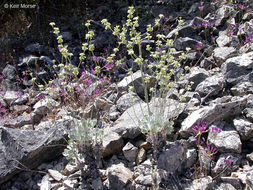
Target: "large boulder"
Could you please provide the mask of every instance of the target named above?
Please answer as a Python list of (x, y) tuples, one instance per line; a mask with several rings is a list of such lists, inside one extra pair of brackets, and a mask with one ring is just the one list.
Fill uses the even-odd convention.
[(68, 119), (62, 119), (55, 123), (55, 126), (47, 131), (22, 130), (2, 127), (0, 130), (1, 134), (0, 149), (0, 184), (8, 180), (18, 173), (24, 169), (32, 169), (38, 166), (42, 163), (52, 160), (61, 155), (65, 147), (68, 137), (68, 132), (73, 126), (73, 120)]
[(197, 110), (193, 112), (182, 122), (180, 131), (178, 132), (184, 137), (188, 137), (192, 131), (192, 127), (198, 123), (204, 121), (210, 124), (216, 121), (220, 121), (229, 118), (229, 117), (241, 114), (241, 111), (245, 108), (247, 101), (247, 97), (235, 97), (235, 98), (230, 101), (232, 102), (224, 103), (219, 103), (208, 106), (206, 106)]
[[(237, 83), (242, 80), (244, 80), (241, 78), (246, 77), (251, 73), (252, 73), (253, 65), (253, 52), (251, 52), (249, 53), (243, 54), (243, 55), (227, 59), (221, 66), (221, 69), (222, 73), (227, 81), (227, 82), (232, 83)], [(248, 78), (249, 81), (252, 81), (252, 76)], [(247, 79), (247, 78), (245, 79), (246, 81)]]

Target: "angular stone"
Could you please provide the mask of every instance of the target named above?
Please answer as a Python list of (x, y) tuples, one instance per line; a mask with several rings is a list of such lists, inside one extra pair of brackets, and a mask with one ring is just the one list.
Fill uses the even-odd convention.
[(136, 183), (139, 184), (147, 186), (152, 186), (152, 184), (153, 180), (152, 175), (148, 175), (142, 176), (144, 175), (139, 175), (135, 180)]
[(194, 82), (194, 83), (191, 87), (194, 91), (198, 84), (199, 84), (203, 81), (208, 77), (210, 76), (209, 72), (204, 69), (198, 67), (194, 67), (190, 69), (190, 73), (185, 76), (186, 79), (190, 81), (188, 82)]
[(206, 106), (195, 111), (194, 111), (182, 122), (180, 131), (178, 132), (184, 137), (189, 137), (191, 132), (192, 132), (192, 127), (198, 123), (204, 121), (208, 123), (208, 124), (212, 124), (213, 122), (218, 121), (224, 120), (233, 116), (235, 116), (241, 114), (241, 112), (245, 107), (247, 102), (247, 98), (245, 97), (239, 98), (241, 97), (236, 97), (231, 100), (231, 102), (225, 103), (214, 104), (209, 106)]
[(25, 125), (32, 124), (33, 120), (33, 119), (31, 114), (25, 114), (21, 115), (8, 121), (9, 122), (5, 122), (4, 127), (8, 127), (19, 128), (23, 127)]
[(130, 107), (135, 104), (140, 103), (144, 103), (144, 102), (138, 95), (133, 92), (128, 93), (123, 95), (117, 100), (116, 105), (118, 110), (122, 112), (123, 112)]
[(187, 149), (186, 156), (186, 161), (185, 168), (188, 168), (186, 169), (190, 168), (196, 163), (197, 159), (197, 150), (194, 148), (189, 148), (191, 149)]
[(66, 141), (70, 128), (72, 128), (74, 124), (72, 120), (60, 120), (56, 122), (55, 126), (47, 131), (31, 131), (15, 129), (7, 128), (1, 128), (0, 155), (0, 184), (8, 180), (16, 174), (20, 172), (19, 168), (28, 167), (26, 168), (32, 169), (40, 165), (41, 163), (49, 161), (61, 155), (65, 147)]
[(219, 66), (229, 58), (230, 58), (236, 55), (237, 52), (235, 48), (233, 47), (218, 47), (214, 49), (214, 52), (213, 56), (218, 66)]
[(49, 176), (53, 176), (51, 177), (57, 181), (60, 181), (66, 177), (67, 176), (62, 175), (59, 171), (50, 169), (49, 168), (48, 173), (51, 175)]
[(34, 112), (35, 114), (40, 115), (44, 115), (51, 111), (53, 110), (51, 109), (58, 107), (59, 105), (59, 103), (51, 98), (52, 97), (45, 97), (45, 98), (40, 100), (33, 106)]
[(141, 148), (138, 152), (136, 159), (136, 163), (138, 164), (142, 162), (146, 159), (146, 152), (144, 148)]
[(182, 50), (186, 50), (187, 47), (193, 49), (203, 49), (203, 45), (200, 41), (187, 37), (183, 37), (185, 38), (179, 37), (181, 38), (177, 38), (174, 42), (174, 44), (175, 48), (179, 51)]
[(14, 101), (17, 99), (21, 96), (19, 92), (15, 91), (9, 91), (5, 92), (5, 93), (3, 97), (4, 100), (8, 105), (12, 104), (10, 103)]
[(107, 157), (113, 154), (119, 153), (123, 147), (124, 146), (124, 142), (122, 138), (117, 133), (113, 132), (109, 132), (105, 134), (107, 135), (106, 136), (103, 140), (102, 145), (102, 155), (103, 157)]
[(192, 182), (192, 189), (196, 190), (199, 189), (212, 189), (214, 188), (214, 184), (213, 180), (211, 176), (207, 176), (207, 177), (196, 179)]
[[(142, 74), (140, 70), (134, 73), (130, 76), (126, 77), (121, 81), (118, 84), (118, 88), (119, 92), (127, 91), (129, 87), (129, 86), (133, 86), (136, 92), (140, 97), (144, 97), (145, 93), (144, 92), (144, 86), (142, 82)], [(151, 77), (150, 81), (147, 86), (147, 89), (151, 89), (150, 88), (155, 86), (156, 79), (153, 77)], [(149, 75), (145, 74), (143, 75), (146, 77)]]
[(47, 190), (51, 189), (51, 182), (49, 180), (49, 175), (47, 175), (49, 174), (45, 175), (42, 179), (40, 186), (40, 190)]
[(115, 190), (122, 189), (132, 182), (133, 178), (133, 173), (127, 168), (122, 164), (117, 164), (119, 165), (113, 165), (109, 168), (108, 169), (109, 188), (110, 189)]
[(214, 62), (210, 59), (208, 58), (203, 59), (200, 63), (200, 67), (206, 69), (207, 70), (208, 69), (209, 70), (215, 67), (216, 66), (215, 63), (216, 62)]
[(138, 148), (134, 146), (134, 145), (129, 142), (123, 147), (123, 148), (122, 150), (125, 157), (128, 161), (133, 162), (135, 161), (138, 149)]
[(172, 172), (172, 173), (176, 172), (181, 173), (183, 169), (185, 161), (186, 161), (186, 154), (187, 148), (185, 142), (186, 141), (175, 141), (177, 142), (170, 143), (170, 144), (166, 151), (162, 152), (159, 157), (157, 162), (158, 168), (166, 170), (168, 172)]
[(233, 9), (231, 6), (224, 5), (222, 6), (216, 11), (215, 16), (215, 25), (216, 27), (224, 24), (227, 19), (228, 19), (231, 14), (228, 13), (232, 13), (230, 12), (234, 10)]
[(222, 183), (220, 184), (216, 187), (214, 187), (218, 190), (237, 190), (234, 186), (228, 183)]
[(230, 89), (232, 94), (235, 96), (243, 96), (249, 94), (253, 94), (253, 84), (250, 82), (242, 82), (240, 83), (239, 83), (234, 86)]
[(226, 82), (223, 76), (219, 75), (215, 75), (207, 78), (196, 87), (195, 91), (199, 93), (201, 95), (199, 96), (204, 96), (208, 95), (209, 97), (211, 96), (215, 96), (219, 94), (223, 89), (226, 85)]
[(8, 64), (3, 70), (2, 73), (4, 77), (5, 78), (11, 80), (12, 80), (12, 81), (17, 79), (17, 69), (13, 66)]
[(251, 52), (249, 53), (243, 54), (243, 55), (227, 59), (221, 66), (221, 69), (222, 73), (227, 81), (230, 83), (234, 82), (235, 81), (239, 78), (245, 76), (251, 72), (252, 72), (253, 66), (253, 52)]
[[(242, 156), (238, 154), (227, 153), (225, 154), (221, 154), (218, 159), (215, 166), (212, 170), (212, 175), (214, 176), (218, 175), (225, 176), (229, 176), (231, 173), (232, 172), (238, 169), (241, 163), (242, 157)], [(226, 160), (231, 159), (232, 162), (231, 167), (228, 167), (228, 162), (227, 164)], [(226, 171), (225, 169), (226, 167)]]
[(238, 190), (242, 190), (243, 188), (242, 187), (242, 183), (241, 185), (240, 179), (239, 179), (236, 177), (224, 177), (220, 176), (222, 177), (220, 178), (222, 182), (231, 184), (232, 186), (233, 184), (233, 188), (234, 187)]
[(249, 122), (248, 120), (241, 117), (236, 117), (238, 118), (233, 119), (233, 123), (235, 128), (240, 135), (241, 139), (244, 140), (250, 140), (248, 139), (253, 138), (253, 123)]
[(208, 128), (217, 127), (223, 130), (219, 133), (211, 133), (209, 132), (207, 141), (210, 145), (215, 147), (220, 153), (236, 153), (240, 154), (242, 150), (242, 143), (240, 139), (240, 137), (237, 131), (234, 130), (224, 122), (216, 122)]

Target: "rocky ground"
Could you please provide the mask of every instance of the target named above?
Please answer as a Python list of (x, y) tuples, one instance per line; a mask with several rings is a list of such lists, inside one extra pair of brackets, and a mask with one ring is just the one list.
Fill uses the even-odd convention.
[[(137, 10), (142, 17), (140, 25), (140, 31), (145, 31), (145, 24), (154, 22), (154, 18), (163, 13), (164, 18), (161, 32), (168, 38), (174, 38), (175, 56), (190, 47), (191, 51), (187, 52), (187, 58), (184, 64), (190, 66), (190, 72), (186, 73), (183, 80), (179, 79), (175, 81), (175, 86), (167, 94), (164, 115), (167, 119), (175, 118), (173, 126), (174, 130), (158, 153), (157, 163), (153, 162), (152, 156), (154, 151), (150, 143), (137, 124), (148, 111), (144, 98), (141, 74), (137, 64), (127, 56), (123, 66), (127, 69), (132, 68), (134, 73), (130, 79), (124, 69), (116, 68), (109, 75), (109, 81), (102, 95), (96, 96), (87, 105), (85, 109), (71, 109), (61, 102), (59, 96), (34, 88), (32, 80), (27, 71), (34, 73), (40, 82), (54, 78), (53, 59), (61, 59), (54, 40), (46, 45), (38, 43), (25, 44), (22, 40), (4, 39), (3, 41), (20, 45), (20, 54), (13, 58), (14, 64), (1, 63), (5, 66), (0, 72), (1, 91), (0, 102), (0, 113), (2, 117), (0, 124), (0, 189), (10, 189), (14, 190), (27, 189), (87, 189), (82, 182), (82, 173), (79, 169), (77, 163), (70, 163), (62, 154), (66, 146), (69, 132), (76, 126), (76, 119), (94, 117), (99, 119), (99, 126), (105, 130), (106, 135), (102, 143), (102, 156), (98, 178), (91, 181), (90, 189), (131, 189), (142, 190), (151, 189), (155, 179), (159, 180), (159, 189), (230, 189), (253, 189), (253, 54), (251, 46), (253, 27), (253, 1), (242, 1), (231, 4), (224, 2), (196, 1), (166, 0), (155, 2), (136, 2)], [(115, 45), (115, 38), (103, 28), (99, 21), (106, 16), (112, 23), (120, 24), (126, 18), (128, 5), (121, 1), (115, 1), (90, 9), (88, 17), (92, 18), (92, 23), (97, 35), (93, 42), (97, 51), (106, 55), (107, 48)], [(77, 66), (79, 62), (78, 58), (81, 51), (81, 40), (85, 37), (85, 31), (78, 33), (70, 25), (60, 26), (64, 40), (73, 54), (72, 65)], [(209, 145), (215, 147), (217, 152), (212, 160), (206, 161), (209, 152), (201, 150), (192, 135), (193, 127), (202, 121), (207, 122), (209, 129), (219, 130), (217, 133), (206, 132), (205, 137)], [(177, 29), (177, 17), (184, 19), (185, 25)], [(156, 110), (156, 99), (152, 98), (149, 105), (152, 110)], [(191, 81), (195, 83), (190, 91), (185, 91), (186, 87)], [(127, 91), (131, 84), (137, 89), (136, 93)], [(99, 80), (90, 73), (93, 82)], [(185, 95), (185, 101), (180, 101), (180, 95)], [(102, 84), (100, 80), (92, 89)], [(80, 68), (80, 74), (83, 70), (89, 68)], [(230, 162), (229, 168), (226, 161)], [(60, 88), (55, 91), (60, 92)], [(157, 167), (156, 171), (152, 170)]]

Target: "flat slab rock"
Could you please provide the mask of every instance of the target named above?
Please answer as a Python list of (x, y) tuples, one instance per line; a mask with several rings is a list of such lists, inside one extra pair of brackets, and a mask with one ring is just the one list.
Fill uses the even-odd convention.
[[(65, 147), (66, 141), (68, 137), (68, 132), (73, 124), (72, 120), (68, 119), (69, 120), (63, 119), (56, 122), (55, 126), (47, 131), (20, 130), (19, 129), (5, 128), (4, 127), (0, 128), (0, 166), (0, 185), (24, 169), (31, 169), (36, 167), (40, 165), (41, 163), (49, 161), (61, 155)], [(21, 167), (21, 170), (17, 169)]]
[(200, 109), (193, 112), (182, 122), (180, 131), (179, 132), (181, 136), (186, 138), (190, 136), (190, 134), (192, 131), (192, 127), (198, 123), (204, 121), (210, 124), (216, 121), (220, 121), (225, 119), (229, 117), (239, 115), (244, 108), (246, 107), (247, 101), (247, 96), (243, 97), (236, 97), (229, 102), (227, 103), (215, 104), (210, 106), (206, 106)]

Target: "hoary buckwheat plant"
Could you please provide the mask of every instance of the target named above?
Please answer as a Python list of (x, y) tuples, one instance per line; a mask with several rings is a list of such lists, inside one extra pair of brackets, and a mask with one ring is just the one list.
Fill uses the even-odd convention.
[[(76, 161), (82, 174), (82, 178), (83, 182), (87, 189), (91, 189), (90, 185), (93, 180), (99, 178), (99, 173), (98, 168), (101, 167), (101, 146), (102, 140), (105, 136), (102, 129), (96, 128), (97, 120), (93, 119), (88, 119), (86, 120), (82, 119), (81, 121), (75, 120), (75, 125), (74, 129), (70, 132), (69, 137), (68, 145), (63, 154), (65, 157), (71, 161)], [(87, 168), (84, 168), (86, 164)]]
[[(161, 22), (164, 18), (164, 15), (159, 15), (159, 19), (156, 19), (153, 27), (151, 24), (147, 25), (146, 32), (142, 33), (138, 31), (139, 23), (138, 24), (139, 17), (134, 15), (135, 11), (134, 7), (129, 7), (126, 23), (121, 26), (118, 25), (113, 28), (106, 18), (101, 21), (106, 30), (111, 30), (112, 34), (118, 38), (118, 47), (114, 48), (114, 52), (106, 59), (110, 63), (115, 62), (116, 67), (122, 65), (122, 60), (116, 60), (120, 48), (126, 48), (128, 56), (130, 56), (138, 65), (140, 69), (142, 78), (142, 83), (144, 87), (144, 96), (148, 109), (148, 114), (143, 122), (143, 130), (151, 136), (161, 131), (170, 124), (161, 114), (163, 110), (164, 101), (161, 102), (161, 109), (159, 113), (155, 113), (150, 110), (149, 101), (149, 97), (151, 97), (158, 93), (159, 98), (164, 99), (167, 91), (174, 87), (174, 83), (173, 80), (178, 69), (182, 67), (181, 62), (186, 59), (185, 53), (182, 53), (177, 60), (173, 54), (176, 51), (173, 47), (174, 40), (170, 39), (166, 39), (165, 35), (159, 33), (155, 35), (155, 31), (161, 27)], [(129, 86), (129, 91), (134, 91), (136, 90), (134, 86)], [(184, 24), (183, 20), (179, 19), (178, 22), (180, 26)], [(143, 54), (144, 49), (148, 52), (148, 56)], [(132, 76), (133, 72), (131, 69), (127, 73)], [(152, 74), (150, 75), (145, 74), (148, 70)], [(150, 42), (144, 46), (144, 41)], [(156, 82), (152, 85), (154, 78)], [(188, 70), (189, 66), (184, 68)], [(184, 77), (182, 73), (181, 78)], [(137, 46), (137, 52), (135, 49)]]
[[(173, 47), (174, 41), (171, 39), (166, 39), (165, 35), (158, 33), (157, 32), (162, 25), (164, 19), (164, 15), (159, 15), (159, 19), (156, 19), (154, 25), (149, 24), (146, 28), (146, 32), (142, 33), (138, 31), (139, 23), (139, 16), (134, 15), (135, 11), (134, 7), (129, 7), (126, 23), (121, 26), (117, 25), (113, 27), (106, 18), (101, 21), (106, 30), (110, 30), (114, 36), (118, 37), (118, 46), (113, 50), (114, 52), (106, 59), (110, 63), (114, 62), (117, 67), (121, 67), (122, 61), (117, 56), (120, 49), (126, 49), (127, 55), (138, 64), (141, 72), (142, 84), (144, 88), (144, 97), (148, 110), (148, 114), (143, 113), (144, 117), (138, 122), (143, 133), (148, 135), (148, 138), (153, 147), (153, 161), (157, 161), (159, 151), (161, 144), (160, 139), (165, 139), (167, 134), (172, 133), (173, 121), (171, 121), (176, 118), (169, 118), (164, 114), (166, 107), (166, 94), (170, 89), (174, 87), (175, 76), (177, 72), (182, 66), (182, 61), (186, 59), (186, 54), (182, 53), (177, 59), (174, 55), (176, 50)], [(158, 109), (155, 110), (150, 108), (149, 99), (153, 97), (158, 97)], [(136, 91), (136, 85), (129, 85), (129, 91)], [(179, 27), (185, 24), (180, 17), (178, 23)], [(133, 81), (132, 77), (133, 73), (132, 69), (128, 69), (128, 73)], [(188, 85), (186, 90), (190, 90), (191, 85)], [(180, 96), (181, 100), (185, 100), (183, 96)], [(189, 67), (185, 67), (185, 70), (189, 70)], [(181, 80), (185, 75), (181, 74)], [(148, 52), (146, 56), (144, 51)], [(155, 183), (152, 186), (157, 187)], [(148, 42), (145, 46), (144, 42)], [(187, 51), (191, 50), (187, 47)]]

